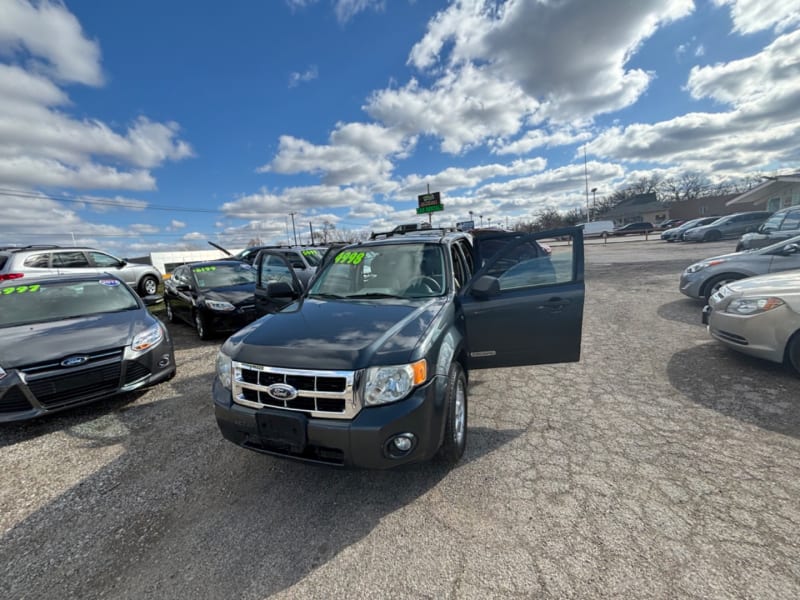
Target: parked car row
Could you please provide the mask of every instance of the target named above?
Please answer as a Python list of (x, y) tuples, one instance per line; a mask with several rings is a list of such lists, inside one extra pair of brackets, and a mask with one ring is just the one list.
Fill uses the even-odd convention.
[(742, 251), (708, 258), (688, 266), (680, 276), (679, 290), (685, 295), (705, 301), (702, 320), (708, 326), (710, 336), (737, 351), (776, 362), (786, 362), (800, 373), (800, 234), (759, 249)]

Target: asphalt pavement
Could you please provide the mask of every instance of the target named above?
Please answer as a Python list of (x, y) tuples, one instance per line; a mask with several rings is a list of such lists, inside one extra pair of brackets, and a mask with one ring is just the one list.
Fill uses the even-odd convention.
[(272, 598), (799, 598), (800, 587), (800, 378), (782, 366), (740, 355), (711, 340), (700, 322), (700, 305), (677, 292), (680, 270), (695, 260), (732, 250), (733, 242), (688, 245), (636, 240), (628, 243), (586, 244), (586, 293), (582, 356), (580, 363), (472, 372), (470, 385), (468, 446), (464, 459), (454, 470), (432, 463), (387, 472), (343, 471), (264, 457), (223, 441), (214, 422), (210, 394), (214, 360), (221, 340), (201, 343), (187, 325), (169, 325), (177, 345), (178, 376), (160, 387), (27, 423), (0, 425), (0, 598), (262, 599)]

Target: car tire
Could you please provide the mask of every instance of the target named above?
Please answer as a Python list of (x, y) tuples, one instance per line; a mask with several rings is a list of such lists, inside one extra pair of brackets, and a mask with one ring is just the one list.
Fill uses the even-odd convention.
[(448, 377), (445, 402), (446, 418), (443, 441), (438, 454), (440, 460), (451, 465), (457, 463), (463, 455), (466, 446), (467, 430), (467, 383), (463, 369), (459, 363), (453, 362)]
[(786, 348), (786, 363), (793, 368), (798, 375), (800, 375), (800, 331), (798, 331), (790, 338)]
[(707, 304), (711, 296), (723, 286), (728, 283), (739, 280), (744, 278), (744, 276), (737, 274), (731, 273), (729, 274), (723, 274), (712, 278), (705, 284), (703, 296), (705, 300)]
[(743, 250), (744, 250), (743, 244), (739, 243), (738, 242), (735, 248), (735, 252), (740, 252)]
[(166, 316), (167, 320), (171, 323), (176, 323), (176, 317), (171, 306), (170, 302), (165, 299), (165, 308)]
[(194, 318), (195, 328), (200, 339), (203, 340), (208, 340), (211, 336), (211, 332), (201, 312), (197, 311), (194, 314)]
[(158, 287), (158, 282), (157, 278), (151, 275), (145, 275), (139, 283), (139, 292), (140, 296), (153, 295), (157, 293)]
[(605, 231), (601, 234), (602, 239), (606, 240), (609, 236), (609, 233)]
[(703, 237), (702, 242), (711, 242), (718, 241), (723, 237), (720, 231), (713, 230), (706, 233)]

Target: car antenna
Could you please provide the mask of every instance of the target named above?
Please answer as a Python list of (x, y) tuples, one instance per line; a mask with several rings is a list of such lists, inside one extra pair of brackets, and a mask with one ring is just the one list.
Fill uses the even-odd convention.
[(228, 256), (233, 256), (228, 250), (211, 241), (208, 241), (209, 244), (214, 247), (226, 254)]

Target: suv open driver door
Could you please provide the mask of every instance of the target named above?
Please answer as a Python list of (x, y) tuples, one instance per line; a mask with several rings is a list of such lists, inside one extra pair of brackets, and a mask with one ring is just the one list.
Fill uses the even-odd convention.
[[(578, 228), (566, 228), (533, 234), (506, 232), (489, 232), (476, 236), (474, 243), (474, 275), (460, 292), (459, 299), (464, 317), (470, 369), (490, 368), (579, 361), (580, 356), (584, 295), (584, 260), (582, 230)], [(537, 242), (542, 239), (567, 241), (553, 242), (550, 254)]]

